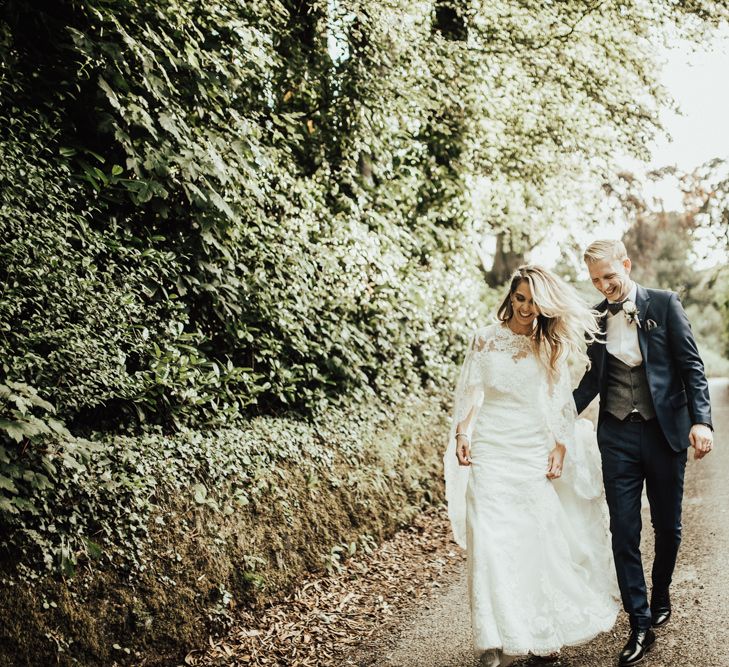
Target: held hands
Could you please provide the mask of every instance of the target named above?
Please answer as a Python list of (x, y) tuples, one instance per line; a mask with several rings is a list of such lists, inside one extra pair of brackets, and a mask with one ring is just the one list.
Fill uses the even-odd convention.
[(713, 446), (713, 432), (706, 424), (694, 424), (691, 429), (689, 435), (690, 446), (694, 447), (694, 459), (698, 460), (702, 458), (712, 450)]
[(561, 477), (566, 450), (565, 446), (557, 442), (549, 455), (548, 462), (548, 470), (545, 476), (549, 479), (555, 479)]
[(465, 434), (460, 434), (456, 433), (456, 455), (460, 466), (471, 466), (470, 438)]

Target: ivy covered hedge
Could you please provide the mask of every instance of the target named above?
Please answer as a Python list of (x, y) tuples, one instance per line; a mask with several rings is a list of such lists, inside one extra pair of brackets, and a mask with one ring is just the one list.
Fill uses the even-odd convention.
[[(110, 436), (94, 443), (73, 441), (44, 411), (50, 407), (20, 387), (0, 387), (0, 398), (7, 407), (0, 424), (8, 435), (24, 433), (33, 445), (0, 445), (0, 503), (14, 507), (0, 515), (1, 548), (14, 557), (0, 561), (0, 584), (6, 593), (0, 600), (0, 665), (81, 664), (87, 665), (134, 664), (178, 664), (185, 651), (204, 642), (209, 631), (222, 632), (231, 621), (235, 606), (253, 606), (292, 586), (308, 573), (337, 568), (343, 557), (359, 548), (369, 548), (426, 506), (443, 498), (439, 480), (445, 419), (443, 401), (437, 396), (415, 400), (396, 412), (376, 401), (356, 411), (333, 409), (313, 421), (280, 417), (259, 417), (244, 426), (222, 428), (203, 433), (185, 429), (172, 436), (154, 432), (142, 437)], [(66, 441), (62, 446), (48, 431), (56, 431)]]

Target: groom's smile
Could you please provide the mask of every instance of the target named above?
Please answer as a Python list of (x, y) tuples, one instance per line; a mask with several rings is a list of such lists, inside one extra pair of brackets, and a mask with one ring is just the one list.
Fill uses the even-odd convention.
[(629, 258), (622, 261), (615, 259), (602, 259), (588, 264), (589, 273), (593, 286), (611, 302), (621, 301), (626, 298), (630, 291), (632, 284), (630, 277), (631, 263)]

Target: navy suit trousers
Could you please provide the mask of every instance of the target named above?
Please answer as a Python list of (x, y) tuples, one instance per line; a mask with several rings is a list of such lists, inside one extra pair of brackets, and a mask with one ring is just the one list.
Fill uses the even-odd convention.
[(620, 421), (608, 413), (600, 415), (597, 434), (602, 460), (603, 477), (610, 517), (610, 525), (617, 576), (625, 611), (629, 614), (632, 628), (648, 628), (652, 623), (640, 550), (641, 522), (641, 493), (645, 482), (655, 536), (655, 556), (652, 571), (652, 590), (654, 595), (667, 593), (670, 585), (681, 539), (681, 509), (687, 451), (676, 452), (669, 446), (656, 419), (643, 422)]

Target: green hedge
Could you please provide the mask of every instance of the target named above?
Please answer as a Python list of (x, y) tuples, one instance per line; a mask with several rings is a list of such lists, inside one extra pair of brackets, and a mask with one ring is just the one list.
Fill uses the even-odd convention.
[[(144, 391), (144, 379), (132, 371), (146, 353), (151, 338), (163, 346), (176, 339), (174, 332), (186, 317), (175, 302), (146, 297), (153, 284), (171, 270), (171, 254), (157, 250), (117, 228), (102, 229), (94, 219), (100, 213), (93, 200), (88, 201), (84, 189), (72, 180), (68, 164), (46, 147), (54, 141), (39, 115), (12, 119), (16, 125), (0, 145), (0, 280), (4, 287), (0, 301), (0, 356), (5, 377), (20, 379), (40, 388), (53, 387), (53, 400), (65, 414), (74, 414), (83, 408), (135, 397)], [(14, 134), (35, 123), (38, 131), (31, 139)]]
[[(317, 410), (334, 403), (442, 383), (454, 358), (453, 347), (467, 307), (475, 304), (473, 267), (477, 261), (467, 224), (467, 189), (456, 187), (459, 174), (434, 172), (426, 137), (417, 140), (390, 124), (394, 114), (404, 124), (430, 112), (427, 108), (406, 110), (392, 88), (388, 105), (358, 119), (347, 99), (350, 94), (379, 100), (385, 80), (360, 66), (383, 55), (384, 44), (372, 43), (340, 69), (336, 95), (325, 81), (338, 70), (326, 49), (326, 12), (317, 4), (223, 1), (210, 8), (172, 0), (151, 4), (133, 0), (113, 4), (92, 0), (46, 3), (9, 1), (0, 10), (0, 279), (10, 287), (0, 295), (0, 353), (6, 378), (32, 385), (52, 399), (75, 432), (104, 429), (137, 433), (151, 423), (172, 430), (185, 426), (218, 425), (243, 414)], [(451, 193), (430, 201), (422, 188), (433, 177)], [(363, 165), (377, 151), (380, 172), (372, 176)], [(378, 17), (366, 16), (374, 35), (381, 28)]]
[[(233, 604), (251, 606), (275, 596), (312, 572), (336, 569), (342, 558), (358, 548), (369, 548), (427, 505), (442, 500), (441, 459), (447, 418), (442, 397), (413, 397), (399, 412), (373, 401), (354, 410), (333, 409), (315, 420), (259, 417), (247, 424), (203, 433), (187, 430), (173, 436), (151, 433), (141, 437), (108, 437), (92, 443), (52, 444), (53, 432), (33, 433), (35, 451), (2, 445), (0, 469), (5, 478), (20, 461), (26, 466), (17, 483), (24, 499), (15, 513), (2, 513), (2, 546), (15, 556), (2, 561), (2, 588), (9, 593), (0, 600), (0, 664), (13, 666), (79, 662), (84, 665), (135, 664), (143, 654), (150, 664), (178, 664), (186, 649), (203, 644), (209, 631), (224, 631), (231, 619)], [(33, 430), (28, 414), (40, 411), (39, 421), (50, 422), (41, 403), (21, 414), (8, 415), (28, 433)], [(13, 401), (29, 393), (21, 386), (2, 394)], [(56, 576), (57, 563), (62, 566), (63, 578)], [(14, 496), (4, 485), (3, 498)]]

